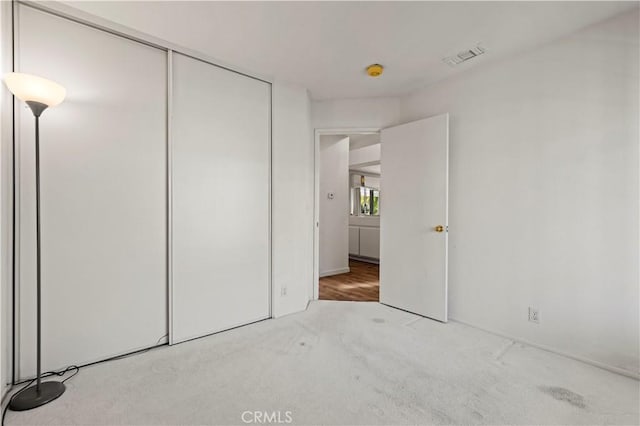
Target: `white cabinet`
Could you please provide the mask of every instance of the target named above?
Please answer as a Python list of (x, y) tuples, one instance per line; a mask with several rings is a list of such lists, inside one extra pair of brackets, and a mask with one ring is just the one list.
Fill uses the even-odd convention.
[(359, 240), (360, 236), (360, 228), (356, 226), (349, 226), (349, 255), (359, 255), (360, 249), (360, 244)]
[(359, 254), (360, 256), (378, 259), (380, 251), (380, 228), (373, 228), (361, 227), (359, 234), (360, 234), (359, 243), (360, 249)]
[(380, 229), (377, 227), (353, 226), (349, 226), (349, 254), (354, 256), (371, 258), (374, 259), (379, 259), (380, 247)]

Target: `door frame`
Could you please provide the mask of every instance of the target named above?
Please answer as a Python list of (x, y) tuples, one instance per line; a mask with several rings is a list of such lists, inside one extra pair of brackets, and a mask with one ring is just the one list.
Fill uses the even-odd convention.
[(314, 209), (313, 232), (313, 272), (312, 287), (310, 293), (310, 300), (318, 300), (319, 296), (319, 200), (320, 170), (320, 161), (319, 157), (320, 145), (320, 136), (353, 135), (357, 135), (380, 134), (382, 128), (371, 128), (353, 127), (351, 128), (318, 128), (314, 129)]

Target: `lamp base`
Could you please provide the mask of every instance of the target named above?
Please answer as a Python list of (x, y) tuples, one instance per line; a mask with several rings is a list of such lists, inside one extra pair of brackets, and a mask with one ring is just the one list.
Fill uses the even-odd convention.
[(23, 411), (32, 409), (46, 404), (60, 397), (65, 391), (65, 386), (63, 383), (55, 381), (41, 382), (39, 393), (36, 384), (18, 393), (10, 402), (9, 409), (16, 411)]

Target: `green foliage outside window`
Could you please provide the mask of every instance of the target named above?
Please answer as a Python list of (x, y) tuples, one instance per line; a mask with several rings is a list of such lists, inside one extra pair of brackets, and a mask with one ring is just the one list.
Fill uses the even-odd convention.
[(362, 216), (375, 216), (379, 215), (380, 203), (380, 199), (379, 190), (373, 188), (363, 187), (354, 188), (353, 194), (355, 199), (355, 205), (358, 206), (359, 213), (358, 214)]

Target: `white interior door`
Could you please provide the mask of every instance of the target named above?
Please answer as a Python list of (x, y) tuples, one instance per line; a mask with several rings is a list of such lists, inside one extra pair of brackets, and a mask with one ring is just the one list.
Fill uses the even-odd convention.
[(381, 162), (383, 178), (381, 182), (382, 211), (381, 225), (380, 302), (398, 308), (441, 321), (447, 322), (447, 254), (448, 196), (448, 114), (445, 114), (381, 130)]
[(266, 83), (180, 54), (173, 54), (173, 85), (171, 130), (172, 138), (172, 259), (172, 287), (171, 342), (175, 343), (267, 318), (270, 314), (270, 85)]

